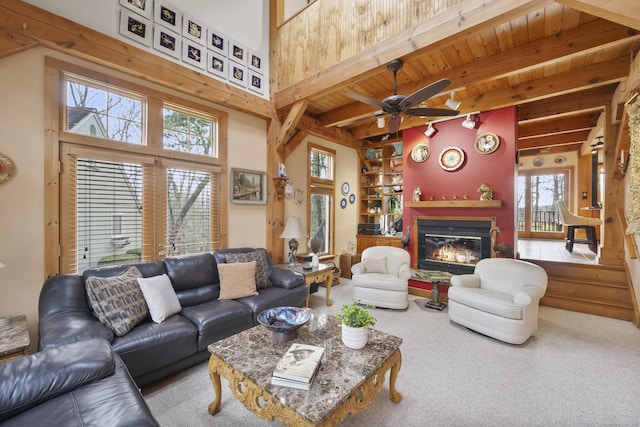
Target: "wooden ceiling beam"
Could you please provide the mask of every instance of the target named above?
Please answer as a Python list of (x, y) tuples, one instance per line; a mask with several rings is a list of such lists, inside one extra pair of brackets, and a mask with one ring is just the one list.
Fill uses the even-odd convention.
[(521, 104), (518, 108), (518, 119), (521, 124), (526, 121), (540, 119), (545, 119), (554, 116), (561, 116), (578, 112), (601, 110), (608, 103), (616, 88), (617, 84), (612, 84), (586, 90), (549, 98), (528, 103)]
[[(535, 67), (540, 67), (559, 59), (564, 59), (584, 54), (603, 47), (603, 45), (622, 44), (640, 40), (640, 32), (603, 20), (597, 20), (581, 26), (497, 54), (454, 69), (444, 70), (441, 74), (432, 76), (433, 81), (446, 77), (452, 81), (448, 91), (529, 70)], [(360, 102), (354, 102), (318, 116), (319, 120), (326, 126), (331, 126), (371, 114), (376, 108)], [(425, 81), (418, 81), (413, 83), (400, 86), (397, 93), (410, 94), (424, 86)], [(376, 99), (384, 99), (390, 93), (380, 93), (370, 96)]]
[(640, 30), (640, 25), (638, 19), (640, 15), (640, 3), (636, 0), (557, 0), (557, 3), (565, 5), (573, 9), (577, 10), (615, 22)]
[(542, 136), (535, 138), (518, 139), (517, 146), (518, 150), (522, 150), (536, 148), (543, 148), (553, 146), (572, 144), (581, 144), (588, 140), (590, 129), (573, 132), (568, 132), (560, 134)]
[(542, 148), (523, 149), (518, 151), (520, 159), (524, 157), (542, 154), (558, 154), (563, 153), (574, 152), (579, 153), (582, 146), (582, 142), (574, 143), (562, 145), (542, 147)]
[(33, 39), (14, 32), (3, 29), (0, 29), (0, 58), (6, 57), (23, 51), (38, 46), (38, 42)]
[(386, 65), (390, 60), (400, 58), (428, 46), (431, 49), (436, 49), (457, 40), (462, 40), (471, 33), (487, 29), (519, 17), (553, 3), (551, 0), (493, 0), (489, 2), (485, 0), (465, 0), (441, 13), (363, 51), (359, 54), (316, 73), (312, 76), (286, 88), (281, 88), (273, 97), (278, 110), (286, 107), (301, 99), (325, 95), (333, 92), (338, 88), (375, 75), (386, 70)]
[(304, 114), (309, 103), (309, 99), (304, 99), (295, 103), (291, 109), (281, 128), (280, 133), (277, 139), (277, 150), (280, 151), (280, 147), (286, 145), (295, 132), (296, 127), (300, 119)]
[(597, 112), (549, 119), (542, 122), (529, 122), (521, 123), (518, 128), (518, 138), (525, 138), (569, 132), (590, 129), (596, 125), (600, 114)]

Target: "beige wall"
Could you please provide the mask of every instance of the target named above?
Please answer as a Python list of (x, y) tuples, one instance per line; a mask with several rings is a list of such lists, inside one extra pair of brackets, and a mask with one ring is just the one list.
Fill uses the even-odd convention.
[[(33, 350), (37, 347), (37, 308), (39, 292), (44, 280), (44, 145), (44, 56), (48, 55), (104, 72), (105, 69), (41, 48), (36, 48), (21, 53), (0, 59), (0, 91), (2, 98), (0, 105), (0, 152), (9, 157), (15, 162), (17, 170), (14, 178), (0, 186), (0, 262), (6, 266), (0, 270), (0, 315), (27, 314)], [(228, 166), (266, 171), (266, 121), (212, 104), (216, 108), (229, 112), (228, 153)], [(230, 247), (239, 246), (265, 247), (266, 243), (266, 205), (248, 205), (228, 204), (229, 229), (228, 242)], [(117, 73), (112, 73), (120, 77), (127, 77)]]

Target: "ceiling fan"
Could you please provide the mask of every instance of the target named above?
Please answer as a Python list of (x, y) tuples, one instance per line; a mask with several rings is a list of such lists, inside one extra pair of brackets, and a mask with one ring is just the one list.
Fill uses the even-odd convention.
[(378, 117), (386, 114), (390, 115), (388, 122), (389, 133), (394, 133), (398, 131), (401, 123), (401, 114), (412, 116), (454, 116), (459, 114), (459, 111), (446, 109), (422, 107), (411, 108), (412, 106), (417, 105), (430, 98), (440, 92), (452, 82), (447, 79), (442, 79), (418, 90), (409, 96), (397, 95), (397, 72), (403, 67), (403, 63), (399, 60), (393, 60), (387, 65), (387, 69), (392, 72), (394, 76), (393, 80), (394, 84), (393, 94), (380, 101), (358, 93), (350, 93), (348, 96), (366, 104), (379, 108), (382, 111), (376, 113), (369, 117)]

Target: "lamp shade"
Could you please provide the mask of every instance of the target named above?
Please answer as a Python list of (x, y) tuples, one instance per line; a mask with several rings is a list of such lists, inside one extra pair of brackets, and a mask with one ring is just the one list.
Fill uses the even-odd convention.
[(288, 218), (284, 229), (279, 238), (288, 238), (293, 239), (306, 237), (306, 234), (303, 228), (299, 217), (293, 216)]

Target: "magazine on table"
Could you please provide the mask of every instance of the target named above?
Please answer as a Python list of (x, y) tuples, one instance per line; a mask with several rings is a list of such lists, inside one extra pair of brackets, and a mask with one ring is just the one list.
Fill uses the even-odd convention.
[(321, 359), (325, 349), (322, 347), (305, 344), (293, 343), (287, 350), (276, 366), (273, 372), (273, 378), (286, 379), (306, 383), (310, 383), (315, 375), (319, 367)]

